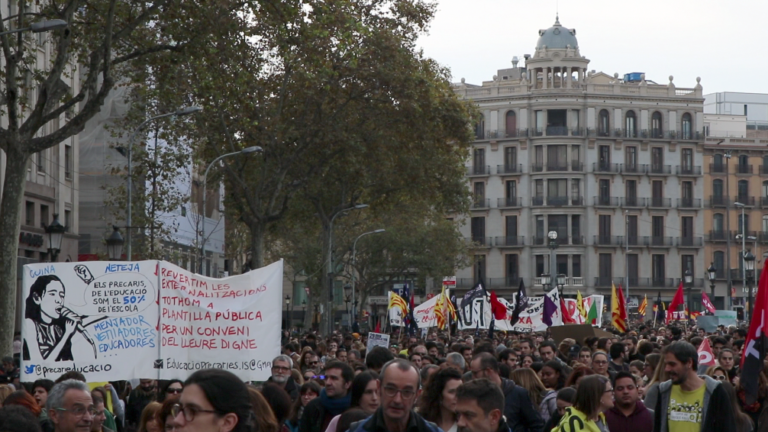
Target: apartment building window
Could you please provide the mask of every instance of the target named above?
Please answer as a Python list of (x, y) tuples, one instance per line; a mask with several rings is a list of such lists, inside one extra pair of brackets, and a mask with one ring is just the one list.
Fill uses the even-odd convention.
[(682, 117), (682, 138), (686, 140), (692, 139), (692, 129), (693, 131), (692, 122), (692, 118), (689, 113), (685, 113)]
[(507, 285), (517, 285), (519, 278), (519, 256), (516, 254), (507, 254), (505, 257), (505, 266), (507, 281)]
[(689, 181), (683, 181), (681, 185), (681, 195), (682, 203), (684, 207), (693, 207), (693, 182)]
[(639, 266), (639, 256), (636, 254), (627, 254), (627, 277), (629, 278), (629, 282), (630, 286), (637, 286), (639, 281), (638, 282)]
[(517, 196), (517, 186), (516, 181), (512, 180), (513, 181), (509, 181), (505, 182), (505, 196), (509, 202), (510, 200), (512, 205), (514, 205), (514, 201), (516, 200)]
[(471, 229), (472, 241), (481, 244), (485, 244), (485, 217), (473, 217), (471, 220)]
[(25, 206), (25, 224), (29, 226), (35, 226), (35, 203), (30, 201), (26, 201)]
[(538, 170), (542, 170), (543, 168), (543, 146), (540, 145), (535, 147), (534, 152), (534, 163)]
[(65, 157), (65, 179), (72, 179), (73, 163), (72, 146), (68, 145), (64, 145)]
[(608, 110), (603, 109), (599, 112), (598, 123), (598, 136), (610, 136), (610, 120)]
[(748, 199), (749, 195), (749, 184), (747, 180), (739, 180), (737, 186), (737, 201), (743, 204), (747, 204)]
[(762, 197), (768, 197), (768, 181), (763, 181), (762, 186)]
[(657, 207), (663, 207), (663, 181), (656, 180), (652, 182), (652, 206)]
[(629, 245), (638, 245), (638, 217), (635, 215), (628, 215), (627, 218), (627, 240), (629, 243)]
[(688, 245), (692, 245), (692, 240), (694, 236), (694, 230), (693, 217), (687, 216), (681, 217), (681, 232), (684, 244)]
[(543, 134), (545, 126), (545, 114), (543, 110), (536, 110), (535, 113), (535, 117), (536, 133), (540, 135)]
[(571, 257), (572, 267), (572, 271), (571, 275), (574, 277), (581, 277), (582, 275), (581, 260), (581, 255), (572, 255)]
[[(49, 206), (47, 205), (41, 205), (40, 208), (40, 216), (41, 224), (47, 224), (51, 222), (51, 219), (49, 213)], [(65, 221), (65, 226), (69, 226), (68, 225)]]
[(611, 240), (611, 215), (599, 215), (598, 223), (598, 244), (610, 244)]
[(662, 114), (656, 110), (652, 115), (651, 124), (651, 130), (652, 138), (662, 138), (663, 136), (662, 123), (663, 125), (662, 118)]
[(518, 230), (518, 219), (517, 215), (511, 215), (505, 217), (505, 222), (507, 241), (507, 245), (511, 241), (517, 242)]
[(610, 164), (610, 146), (606, 145), (600, 145), (599, 148), (599, 166), (598, 164), (600, 170), (605, 170), (609, 168)]
[(540, 245), (544, 244), (544, 238), (546, 237), (545, 232), (545, 224), (544, 217), (539, 215), (540, 216), (536, 216), (536, 243)]
[(723, 180), (719, 179), (714, 179), (712, 185), (712, 192), (713, 204), (720, 205), (724, 204), (724, 199), (723, 192), (724, 194)]
[(575, 205), (579, 205), (581, 204), (581, 200), (580, 181), (579, 179), (571, 179), (571, 194), (572, 204)]
[(681, 154), (681, 173), (686, 174), (693, 174), (693, 150), (689, 148), (683, 148)]
[(749, 167), (749, 159), (748, 155), (739, 155), (738, 160), (738, 173), (740, 173), (745, 174), (750, 172)]
[(572, 171), (579, 171), (581, 170), (581, 166), (580, 147), (579, 145), (573, 145), (572, 144), (571, 149)]
[(603, 286), (610, 286), (612, 279), (612, 254), (602, 253), (599, 256), (598, 267), (599, 277), (600, 281), (599, 281), (598, 285)]
[(66, 229), (69, 230), (71, 226), (71, 211), (69, 210), (65, 210), (64, 215), (64, 224)]
[(504, 161), (505, 167), (507, 172), (517, 172), (517, 164), (518, 166), (517, 157), (517, 147), (505, 147), (504, 152)]
[(44, 151), (43, 151), (36, 153), (36, 160), (37, 172), (40, 173), (44, 173), (46, 172), (45, 161)]
[(651, 149), (651, 168), (652, 172), (657, 173), (662, 172), (664, 164), (664, 159), (663, 148), (659, 147), (655, 147)]
[(663, 241), (664, 233), (664, 216), (652, 216), (652, 230), (653, 244), (659, 244)]
[[(474, 283), (476, 284), (479, 282), (487, 283), (486, 272), (486, 255), (474, 255)], [(343, 297), (344, 296), (338, 296)]]
[(625, 154), (625, 171), (628, 172), (633, 173), (637, 172), (638, 165), (637, 162), (637, 147), (633, 146), (628, 146), (630, 147), (626, 147)]
[(475, 182), (473, 186), (474, 192), (474, 199), (475, 205), (481, 207), (485, 207), (485, 182)]
[(725, 172), (725, 168), (724, 159), (722, 154), (714, 154), (713, 157), (712, 172), (717, 173), (721, 173)]
[(547, 202), (548, 205), (560, 205), (558, 206), (566, 205), (568, 200), (567, 189), (567, 179), (549, 179), (547, 182), (548, 191)]
[(743, 234), (748, 231), (749, 231), (749, 214), (743, 214), (745, 215), (738, 214), (738, 232), (739, 234)]
[(636, 124), (636, 115), (634, 111), (631, 110), (627, 112), (625, 119), (625, 137), (632, 138), (637, 137)]
[(485, 160), (485, 149), (479, 148), (474, 149), (473, 162), (474, 174), (484, 174), (486, 165)]
[[(536, 255), (535, 257), (536, 277), (538, 277), (544, 275), (546, 270), (545, 269), (545, 259), (544, 255)], [(546, 257), (549, 258), (549, 256)]]
[(600, 179), (598, 182), (598, 201), (599, 205), (610, 205), (610, 181), (606, 179)]
[(637, 184), (635, 180), (626, 180), (625, 190), (625, 196), (626, 202), (628, 206), (638, 206), (637, 193)]
[(553, 231), (557, 232), (558, 236), (557, 240), (559, 244), (567, 244), (568, 234), (568, 215), (548, 215), (548, 232)]
[[(723, 214), (719, 213), (717, 213), (713, 215), (713, 231), (717, 233), (723, 233), (724, 231), (724, 218)], [(720, 236), (719, 234), (718, 237)]]
[(692, 255), (681, 255), (681, 269), (684, 275), (686, 271), (690, 271), (692, 275), (696, 275), (696, 273), (694, 267), (694, 256)]
[(722, 251), (715, 251), (713, 258), (713, 263), (716, 270), (716, 278), (721, 279), (725, 279), (725, 253)]
[(571, 244), (583, 244), (581, 237), (580, 220), (580, 215), (571, 215), (571, 238), (572, 236)]
[(768, 215), (763, 215), (762, 218), (762, 232), (764, 233), (768, 233)]
[(511, 110), (506, 113), (505, 123), (506, 129), (506, 137), (517, 137), (517, 130), (516, 113)]
[(567, 276), (569, 274), (568, 271), (568, 255), (563, 255), (560, 254), (556, 255), (556, 263), (557, 269), (556, 267), (557, 274), (562, 274)]
[(484, 139), (485, 124), (484, 120), (484, 116), (481, 114), (479, 119), (477, 123), (475, 125), (475, 135), (476, 139)]
[(665, 264), (666, 256), (662, 254), (653, 254), (652, 257), (652, 278), (654, 286), (665, 286)]
[(768, 174), (768, 156), (763, 156), (762, 161), (762, 173), (766, 174), (767, 172)]
[(568, 171), (567, 158), (567, 145), (547, 145), (547, 171)]

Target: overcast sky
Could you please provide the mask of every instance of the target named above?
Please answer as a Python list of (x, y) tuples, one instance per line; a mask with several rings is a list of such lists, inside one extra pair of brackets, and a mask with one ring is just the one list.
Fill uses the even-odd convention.
[[(768, 0), (665, 0), (627, 1), (585, 0), (581, 1), (559, 0), (560, 23), (566, 28), (575, 28), (581, 54), (590, 60), (589, 69), (609, 73), (645, 72), (647, 79), (666, 84), (671, 74), (677, 87), (694, 87), (699, 76), (705, 94), (724, 91), (768, 93), (768, 30), (766, 26)], [(512, 56), (518, 56), (522, 67), (524, 54), (533, 54), (538, 38), (538, 30), (549, 28), (555, 21), (558, 0), (436, 0), (438, 9), (428, 34), (418, 41), (426, 54), (451, 70), (453, 83), (464, 77), (468, 83), (478, 84), (493, 77), (498, 69), (511, 67)]]

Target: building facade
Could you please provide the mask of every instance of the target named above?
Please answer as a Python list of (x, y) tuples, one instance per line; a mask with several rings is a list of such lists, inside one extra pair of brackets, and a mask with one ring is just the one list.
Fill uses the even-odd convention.
[[(564, 295), (610, 293), (611, 284), (629, 286), (632, 305), (642, 296), (671, 298), (686, 269), (694, 275), (693, 291), (696, 304), (705, 282), (704, 235), (703, 129), (703, 97), (701, 84), (691, 88), (677, 88), (670, 75), (668, 84), (656, 84), (637, 72), (622, 77), (588, 70), (589, 60), (581, 54), (574, 30), (562, 26), (558, 19), (551, 28), (540, 31), (534, 55), (526, 55), (522, 68), (515, 57), (512, 68), (499, 70), (494, 79), (475, 86), (463, 81), (454, 88), (461, 98), (473, 101), (481, 112), (466, 177), (475, 199), (470, 216), (461, 230), (474, 247), (475, 265), (457, 271), (459, 293), (481, 279), (498, 292), (514, 292), (521, 279), (533, 293), (542, 293), (542, 275), (555, 273), (565, 275)], [(558, 237), (551, 243), (547, 236), (554, 231)]]

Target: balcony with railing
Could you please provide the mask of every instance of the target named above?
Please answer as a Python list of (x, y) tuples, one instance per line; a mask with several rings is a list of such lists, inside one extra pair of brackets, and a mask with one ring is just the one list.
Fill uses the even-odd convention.
[(576, 172), (583, 172), (584, 170), (584, 164), (581, 162), (577, 161), (573, 160), (575, 161), (571, 161), (571, 171)]
[(700, 209), (702, 204), (701, 199), (699, 198), (677, 198), (677, 208), (682, 209)]
[(593, 165), (593, 173), (613, 173), (617, 174), (621, 173), (622, 164), (603, 162), (594, 162)]
[(759, 165), (759, 174), (763, 176), (768, 176), (768, 165), (766, 165), (762, 164), (764, 165)]
[(478, 198), (474, 198), (471, 205), (471, 209), (474, 210), (481, 210), (490, 209), (491, 207), (491, 203), (490, 199)]
[(768, 197), (760, 197), (760, 207), (763, 208), (768, 208)]
[(727, 196), (719, 195), (711, 195), (709, 199), (709, 206), (710, 208), (719, 207), (724, 207), (728, 205), (730, 201), (728, 197)]
[(491, 174), (490, 166), (478, 165), (474, 165), (472, 166), (468, 166), (466, 171), (468, 176), (474, 177), (475, 176), (487, 176)]
[[(733, 241), (737, 242), (740, 246), (742, 237), (743, 231), (741, 230), (734, 230), (736, 231), (732, 231), (733, 237)], [(747, 238), (746, 243), (747, 246), (755, 240), (750, 240), (750, 237), (755, 238), (759, 237), (758, 236), (758, 232), (756, 231), (746, 231)]]
[(568, 206), (571, 199), (567, 196), (547, 196), (546, 201), (548, 206)]
[(710, 174), (724, 174), (726, 171), (726, 164), (722, 163), (716, 164), (713, 163), (709, 165), (709, 170)]
[(643, 175), (647, 174), (648, 168), (648, 164), (638, 164), (623, 164), (622, 169), (622, 175)]
[(676, 172), (678, 176), (702, 176), (702, 170), (700, 166), (696, 166), (678, 165), (676, 168)]
[(522, 164), (507, 164), (503, 165), (497, 165), (497, 174), (502, 175), (510, 174), (511, 175), (518, 174), (522, 174), (523, 172)]
[(649, 167), (648, 174), (651, 175), (671, 175), (672, 172), (671, 165), (666, 165), (650, 164)]
[(677, 248), (698, 248), (703, 246), (703, 237), (677, 237)]
[(638, 236), (636, 234), (634, 235), (630, 235), (626, 237), (626, 240), (628, 244), (628, 246), (632, 247), (633, 246), (644, 246), (643, 242), (642, 237)]
[(748, 207), (754, 207), (756, 202), (756, 201), (755, 197), (751, 196), (740, 195), (735, 197), (735, 202), (733, 203), (736, 208), (738, 203), (742, 204)]
[(710, 230), (709, 232), (708, 241), (714, 242), (718, 242), (720, 241), (725, 242), (731, 234), (731, 231), (727, 230)]
[(495, 238), (494, 246), (501, 248), (522, 247), (525, 245), (525, 240), (524, 236), (499, 236)]
[(580, 196), (571, 196), (570, 201), (570, 205), (573, 206), (584, 206), (584, 198)]
[(750, 164), (737, 164), (736, 167), (736, 174), (749, 175), (753, 173), (753, 166)]
[(688, 141), (688, 140), (699, 141), (704, 139), (705, 138), (703, 133), (699, 131), (683, 131), (678, 134), (678, 139)]
[(522, 207), (522, 197), (506, 197), (504, 198), (497, 198), (497, 208), (511, 208)]
[(543, 164), (539, 164), (535, 163), (531, 165), (530, 172), (535, 173), (539, 173), (544, 171), (544, 166)]
[(622, 207), (633, 208), (643, 208), (647, 207), (648, 198), (636, 197), (622, 197)]
[(671, 198), (657, 197), (652, 197), (648, 199), (648, 208), (659, 208), (663, 209), (672, 208), (672, 203)]
[(649, 132), (648, 137), (654, 139), (663, 139), (664, 137), (663, 130), (658, 128), (653, 128), (648, 131)]
[(543, 206), (544, 204), (544, 197), (539, 197), (533, 196), (535, 197), (531, 197), (531, 206)]
[(643, 236), (643, 242), (645, 246), (655, 248), (668, 248), (674, 246), (674, 238), (666, 236)]
[(619, 207), (621, 204), (621, 198), (617, 197), (605, 196), (593, 196), (593, 203), (595, 207)]
[(569, 170), (569, 167), (567, 163), (562, 163), (548, 162), (546, 165), (546, 171), (549, 172), (564, 172)]
[(618, 286), (623, 283), (623, 278), (618, 277), (604, 276), (598, 276), (594, 278), (594, 283), (595, 287), (604, 288), (609, 288), (613, 285)]
[(594, 235), (593, 246), (620, 247), (624, 245), (624, 236), (600, 235)]
[[(571, 245), (581, 246), (585, 244), (583, 236), (559, 236), (555, 241), (558, 246)], [(547, 236), (532, 236), (532, 246), (548, 246), (550, 241)]]
[(569, 130), (567, 126), (547, 126), (546, 129), (546, 135), (549, 136), (568, 136), (569, 132)]

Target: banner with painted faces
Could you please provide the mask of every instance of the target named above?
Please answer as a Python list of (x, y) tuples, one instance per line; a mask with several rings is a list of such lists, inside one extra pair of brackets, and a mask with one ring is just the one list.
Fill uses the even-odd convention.
[(126, 380), (137, 378), (184, 378), (198, 369), (216, 367), (230, 370), (246, 380), (262, 380), (270, 376), (269, 361), (279, 353), (282, 280), (282, 261), (249, 273), (224, 279), (208, 278), (192, 274), (172, 264), (154, 260), (133, 262), (98, 262), (34, 264), (24, 266), (23, 283), (22, 337), (23, 341), (21, 380), (28, 383), (42, 378), (54, 380), (68, 371), (80, 372), (90, 381)]

